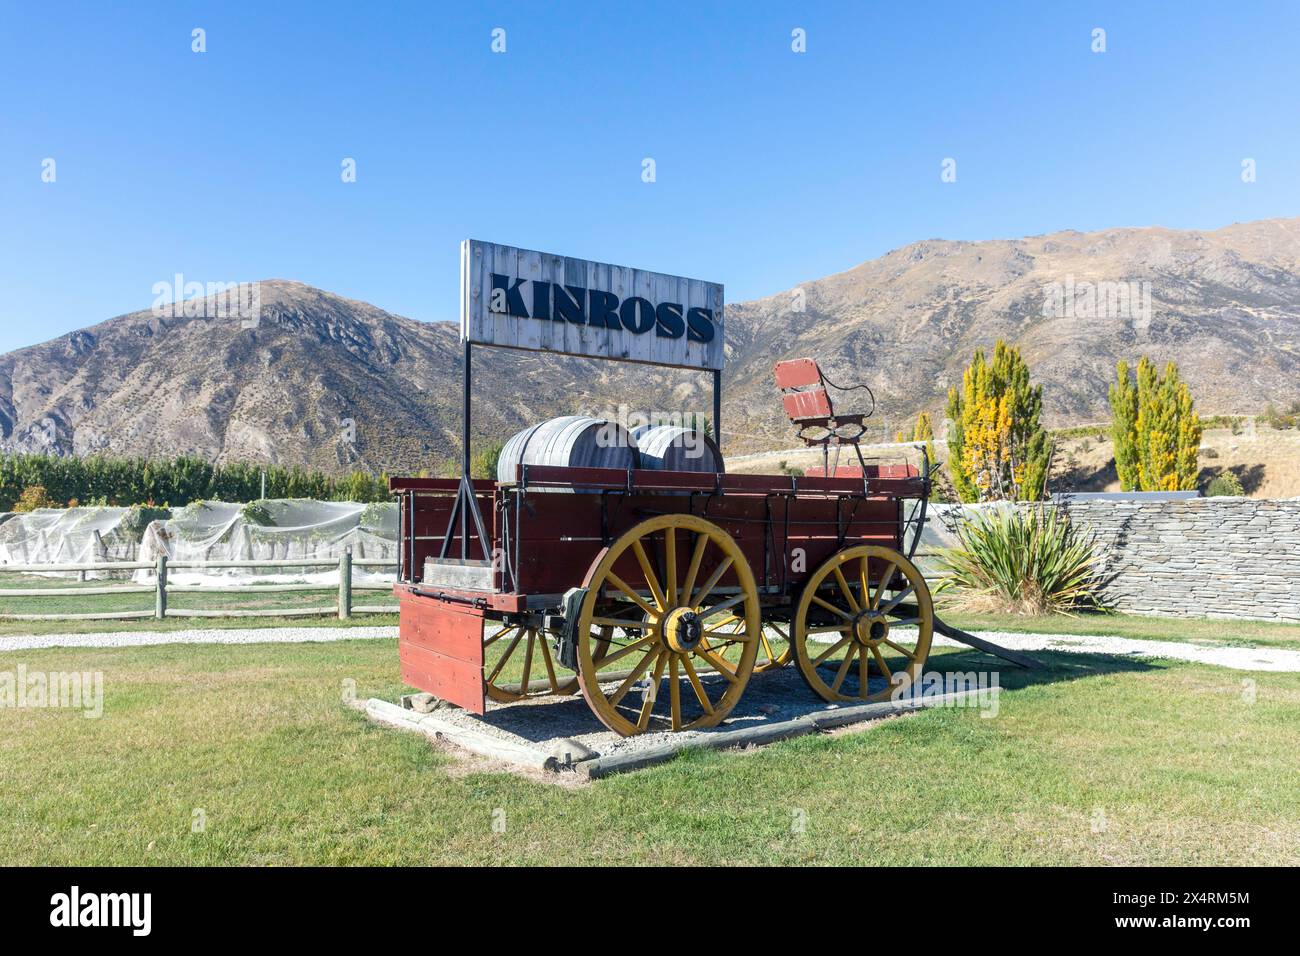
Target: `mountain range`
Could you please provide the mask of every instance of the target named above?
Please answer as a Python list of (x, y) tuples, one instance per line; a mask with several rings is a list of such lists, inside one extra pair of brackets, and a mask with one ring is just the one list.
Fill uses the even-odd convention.
[[(1011, 240), (915, 242), (855, 267), (768, 297), (727, 305), (722, 444), (729, 455), (795, 445), (772, 382), (772, 363), (785, 357), (815, 356), (832, 382), (868, 384), (875, 398), (874, 436), (887, 437), (927, 409), (941, 418), (945, 396), (975, 351), (1001, 338), (1019, 345), (1044, 393), (1045, 419), (1055, 427), (1107, 419), (1107, 390), (1117, 359), (1176, 361), (1202, 412), (1251, 414), (1300, 399), (1300, 219), (1273, 219), (1200, 232), (1155, 227), (1057, 233)], [(220, 461), (271, 461), (327, 469), (443, 470), (458, 452), (462, 398), (458, 328), (454, 322), (419, 322), (299, 282), (276, 279), (260, 281), (260, 314), (255, 325), (200, 305), (189, 317), (148, 309), (109, 319), (47, 342), (0, 356), (0, 449), (166, 456), (186, 451)], [(528, 424), (559, 414), (710, 411), (708, 375), (541, 354), (482, 349), (475, 352), (474, 429), (476, 439), (502, 439)], [(866, 392), (849, 392), (840, 401), (845, 412), (863, 408)]]

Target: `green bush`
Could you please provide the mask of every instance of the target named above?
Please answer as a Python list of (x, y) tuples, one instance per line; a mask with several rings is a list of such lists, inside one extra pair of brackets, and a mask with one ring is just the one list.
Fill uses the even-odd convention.
[(1210, 482), (1205, 493), (1207, 497), (1219, 497), (1223, 496), (1238, 497), (1246, 496), (1241, 482), (1237, 475), (1230, 471), (1226, 471), (1214, 477)]
[(46, 499), (57, 507), (70, 500), (122, 506), (167, 502), (178, 508), (203, 499), (245, 503), (263, 497), (262, 486), (265, 474), (265, 497), (369, 502), (390, 500), (386, 476), (360, 472), (339, 476), (292, 467), (239, 462), (216, 466), (196, 456), (184, 455), (169, 459), (135, 459), (94, 456), (83, 458), (35, 454), (0, 454), (0, 511), (12, 510), (26, 489), (36, 486), (45, 489)]
[(8, 510), (24, 513), (44, 508), (59, 508), (60, 504), (52, 499), (43, 485), (30, 485), (23, 489), (21, 494)]
[(957, 591), (956, 599), (971, 610), (1024, 614), (1069, 613), (1076, 610), (1101, 607), (1099, 593), (1102, 582), (1098, 570), (1098, 557), (1093, 536), (1082, 533), (1062, 510), (1042, 505), (1023, 508), (1004, 508), (961, 521), (957, 529), (959, 547), (939, 550), (937, 560), (940, 571), (947, 575), (939, 589)]

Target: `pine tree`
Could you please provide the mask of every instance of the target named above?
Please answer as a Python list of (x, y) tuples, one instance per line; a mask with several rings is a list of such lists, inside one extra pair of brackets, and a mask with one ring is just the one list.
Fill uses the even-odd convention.
[(1162, 375), (1145, 355), (1138, 362), (1134, 380), (1130, 380), (1128, 364), (1121, 361), (1117, 367), (1117, 381), (1111, 389), (1112, 423), (1117, 469), (1124, 490), (1156, 491), (1191, 490), (1196, 488), (1199, 467), (1197, 457), (1202, 435), (1202, 427), (1187, 385), (1181, 379), (1175, 364), (1169, 361)]
[(991, 362), (986, 360), (983, 351), (978, 349), (963, 376), (962, 389), (950, 388), (948, 405), (949, 429), (949, 468), (956, 492), (962, 501), (1015, 500), (1038, 500), (1043, 496), (1051, 450), (1047, 434), (1041, 423), (1042, 387), (1030, 385), (1028, 367), (1017, 349), (997, 341)]
[(1131, 378), (1127, 361), (1121, 360), (1117, 365), (1117, 381), (1109, 388), (1109, 399), (1112, 411), (1111, 431), (1117, 472), (1122, 490), (1129, 491), (1137, 489), (1141, 483), (1138, 468), (1137, 436), (1138, 396), (1136, 386)]

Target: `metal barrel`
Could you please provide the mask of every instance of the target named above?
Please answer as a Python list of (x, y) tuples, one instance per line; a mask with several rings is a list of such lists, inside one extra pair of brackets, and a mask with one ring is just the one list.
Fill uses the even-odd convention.
[(514, 483), (517, 479), (517, 468), (520, 464), (599, 468), (635, 469), (641, 467), (637, 443), (626, 429), (614, 422), (583, 416), (561, 416), (529, 427), (512, 436), (503, 447), (498, 461), (497, 480), (504, 483)]
[(659, 470), (710, 473), (726, 473), (723, 457), (717, 444), (702, 431), (685, 427), (668, 425), (643, 425), (633, 430), (632, 435), (636, 442), (641, 456), (641, 467), (650, 470)]

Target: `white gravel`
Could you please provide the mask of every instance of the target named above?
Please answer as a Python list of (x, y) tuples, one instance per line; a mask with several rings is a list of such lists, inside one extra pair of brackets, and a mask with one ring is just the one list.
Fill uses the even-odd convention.
[(128, 631), (54, 635), (31, 635), (0, 637), (0, 652), (54, 647), (128, 647), (173, 644), (229, 644), (325, 642), (362, 639), (396, 639), (398, 630), (396, 626), (378, 626), (320, 627), (305, 626), (269, 628), (193, 629), (167, 631)]
[[(1084, 653), (1096, 653), (1139, 658), (1173, 659), (1241, 670), (1291, 672), (1300, 671), (1300, 651), (1266, 648), (1218, 647), (1171, 641), (1131, 639), (1111, 636), (1032, 634), (986, 631), (978, 631), (976, 635), (1012, 650), (1028, 651), (1043, 650)], [(958, 642), (936, 635), (933, 640), (934, 646), (965, 647)]]

